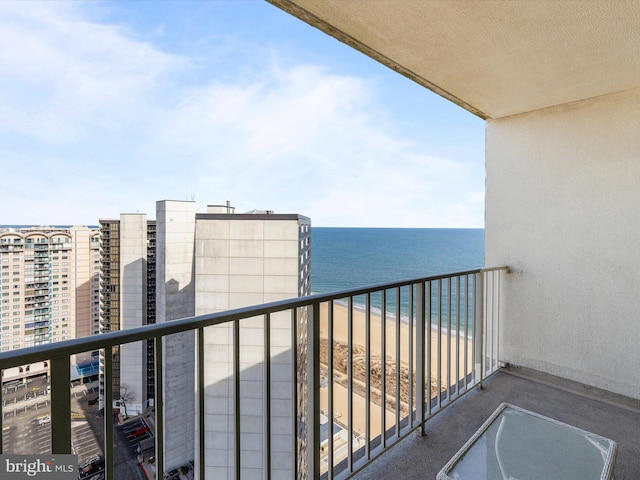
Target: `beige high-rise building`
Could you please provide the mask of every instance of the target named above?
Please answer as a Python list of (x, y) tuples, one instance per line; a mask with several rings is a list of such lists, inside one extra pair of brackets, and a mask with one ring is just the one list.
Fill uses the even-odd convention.
[[(162, 323), (190, 316), (211, 313), (310, 294), (310, 220), (297, 214), (275, 214), (270, 211), (255, 211), (239, 214), (229, 205), (209, 206), (206, 213), (196, 213), (195, 201), (158, 201), (152, 236), (145, 215), (122, 215), (119, 220), (101, 221), (102, 255), (103, 331), (136, 327), (149, 322), (149, 301), (155, 302), (154, 321)], [(164, 342), (163, 368), (164, 410), (164, 429), (172, 434), (163, 436), (165, 471), (198, 459), (194, 458), (197, 445), (195, 426), (197, 421), (195, 403), (194, 336), (191, 332), (167, 337)], [(233, 369), (229, 326), (208, 328), (206, 332), (205, 414), (207, 475), (217, 478), (232, 478), (234, 474), (231, 460), (233, 421), (231, 417)], [(272, 450), (274, 473), (289, 478), (293, 469), (292, 411), (286, 406), (292, 401), (294, 388), (289, 375), (297, 352), (291, 348), (291, 316), (284, 318), (274, 315), (271, 320), (272, 416), (273, 439)], [(241, 325), (242, 398), (244, 406), (262, 403), (264, 359), (261, 342), (262, 322), (246, 320)], [(144, 345), (132, 344), (121, 349), (113, 365), (128, 365), (120, 370), (119, 382), (136, 391), (133, 409), (142, 409), (145, 385), (149, 388), (149, 378), (144, 369)], [(253, 459), (262, 456), (263, 445), (253, 433), (248, 433), (243, 448)], [(261, 428), (260, 413), (245, 407), (241, 422)], [(262, 476), (259, 461), (255, 466), (247, 465), (253, 475)], [(153, 242), (153, 251), (145, 248)]]
[[(310, 219), (296, 214), (275, 214), (271, 211), (253, 211), (239, 215), (230, 205), (209, 206), (206, 213), (196, 213), (194, 202), (161, 201), (157, 203), (157, 323), (195, 315), (199, 315), (303, 296), (310, 294)], [(234, 478), (233, 455), (233, 351), (231, 326), (208, 327), (205, 332), (205, 466), (207, 477)], [(194, 337), (190, 332), (165, 339), (166, 360), (163, 372), (165, 429), (173, 433), (164, 437), (165, 466), (170, 469), (194, 460), (194, 449), (197, 445), (195, 426)], [(272, 404), (271, 427), (274, 433), (272, 446), (273, 474), (277, 477), (290, 477), (294, 469), (292, 420), (293, 411), (289, 408), (295, 387), (289, 376), (297, 351), (291, 347), (291, 316), (273, 315), (271, 319)], [(252, 426), (244, 435), (242, 450), (252, 459), (262, 458), (264, 448), (260, 431), (264, 384), (263, 319), (244, 320), (240, 326), (241, 368), (242, 424)], [(263, 477), (260, 461), (243, 466), (243, 475)]]
[[(99, 332), (99, 274), (100, 264), (98, 234), (98, 229), (83, 226), (63, 227), (37, 226), (39, 227), (0, 228), (0, 314), (1, 322), (0, 339), (1, 351), (6, 351), (91, 335)], [(16, 375), (5, 371), (4, 380)]]

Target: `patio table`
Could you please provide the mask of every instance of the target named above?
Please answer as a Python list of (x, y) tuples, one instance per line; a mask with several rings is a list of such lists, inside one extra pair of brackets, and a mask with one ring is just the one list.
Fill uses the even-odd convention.
[(510, 404), (503, 403), (436, 476), (437, 480), (592, 480), (607, 480), (612, 478), (617, 451), (617, 445), (615, 441), (603, 437)]

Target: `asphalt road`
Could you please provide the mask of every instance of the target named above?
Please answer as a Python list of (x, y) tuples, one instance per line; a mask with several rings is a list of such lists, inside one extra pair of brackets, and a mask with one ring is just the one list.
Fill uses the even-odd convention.
[[(3, 391), (3, 454), (46, 454), (51, 452), (51, 432), (49, 397), (46, 392), (47, 382), (45, 378), (38, 378), (26, 385), (16, 388), (10, 387)], [(72, 437), (73, 453), (78, 455), (79, 463), (96, 455), (104, 455), (104, 417), (97, 405), (89, 405), (89, 401), (94, 399), (98, 392), (98, 384), (94, 383), (73, 387), (70, 391), (72, 399), (71, 407)], [(135, 450), (139, 441), (151, 435), (146, 434), (134, 439), (127, 438), (141, 424), (138, 419), (119, 426), (114, 417), (114, 463), (115, 477), (119, 480), (147, 480), (140, 467)]]
[[(39, 382), (31, 382), (27, 387), (19, 388), (7, 394), (8, 398), (3, 409), (4, 418), (3, 423), (3, 447), (4, 453), (41, 454), (50, 452), (50, 413), (49, 396), (46, 392), (47, 381), (43, 379)], [(72, 441), (75, 447), (76, 442), (86, 444), (88, 440), (93, 440), (93, 445), (98, 446), (94, 438), (84, 438), (86, 434), (82, 424), (86, 424), (84, 411), (79, 405), (78, 400), (97, 391), (97, 383), (75, 387), (71, 390), (72, 402)], [(86, 449), (89, 456), (98, 452), (97, 448)], [(81, 460), (84, 455), (80, 455)]]
[[(136, 454), (134, 451), (122, 425), (118, 425), (114, 417), (114, 478), (121, 480), (147, 480), (139, 465)], [(98, 439), (97, 443), (102, 446), (104, 439), (104, 417), (102, 411), (99, 411), (97, 405), (88, 405), (89, 400), (95, 398), (96, 394), (85, 396), (77, 399), (77, 403), (84, 413), (88, 426), (92, 432), (93, 438)], [(99, 454), (103, 454), (102, 447)]]

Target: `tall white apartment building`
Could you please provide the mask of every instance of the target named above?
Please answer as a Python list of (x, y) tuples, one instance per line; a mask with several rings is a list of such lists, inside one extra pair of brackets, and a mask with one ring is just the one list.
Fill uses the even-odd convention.
[[(238, 215), (231, 206), (209, 206), (206, 213), (196, 213), (194, 202), (159, 201), (157, 205), (157, 322), (165, 322), (191, 315), (206, 314), (310, 294), (310, 219), (299, 215), (275, 214), (269, 211), (256, 211)], [(233, 463), (233, 369), (232, 332), (230, 326), (216, 326), (205, 329), (205, 464), (207, 478), (234, 478)], [(167, 360), (164, 365), (165, 430), (172, 433), (164, 437), (165, 467), (172, 468), (194, 459), (195, 425), (194, 334), (185, 334), (168, 340), (165, 346)], [(262, 478), (263, 437), (262, 404), (264, 370), (263, 319), (242, 321), (240, 329), (241, 404), (243, 433), (242, 450), (247, 462), (243, 467), (243, 475)], [(274, 315), (271, 320), (272, 475), (290, 478), (293, 471), (293, 412), (290, 407), (293, 395), (291, 372), (295, 350), (291, 346), (291, 317)]]
[[(147, 214), (121, 214), (119, 219), (100, 219), (101, 274), (100, 293), (101, 300), (100, 325), (102, 333), (133, 328), (155, 323), (155, 221), (147, 220)], [(154, 384), (153, 341), (137, 342), (124, 345), (114, 350), (113, 367), (114, 380), (113, 385), (114, 402), (120, 408), (121, 386), (127, 391), (126, 410), (128, 415), (136, 415), (152, 404), (155, 396)], [(100, 374), (100, 409), (104, 403), (104, 377)], [(101, 373), (104, 366), (104, 359), (101, 359)]]
[[(98, 229), (83, 226), (63, 227), (37, 226), (39, 227), (0, 228), (0, 315), (1, 321), (0, 340), (1, 350), (6, 351), (91, 335), (99, 332), (99, 273), (100, 265)], [(4, 381), (15, 374), (11, 372), (5, 372)], [(19, 372), (26, 376), (28, 372)]]
[[(310, 294), (310, 220), (302, 216), (261, 211), (239, 214), (229, 205), (207, 207), (207, 213), (196, 213), (195, 201), (158, 201), (152, 236), (146, 214), (122, 215), (119, 220), (101, 221), (103, 252), (103, 326), (106, 331), (133, 327), (149, 323), (150, 299), (155, 303), (154, 322), (162, 322), (306, 295)], [(205, 455), (207, 478), (233, 478), (233, 370), (232, 333), (229, 326), (208, 327), (205, 332)], [(193, 332), (166, 337), (163, 348), (164, 446), (165, 472), (193, 460), (197, 445), (196, 422), (195, 342)], [(290, 478), (293, 471), (293, 412), (290, 408), (294, 387), (290, 378), (294, 355), (299, 354), (291, 346), (291, 316), (271, 317), (272, 474)], [(240, 346), (243, 441), (242, 450), (248, 460), (243, 466), (243, 475), (262, 476), (262, 417), (261, 412), (264, 372), (263, 319), (242, 321)], [(144, 407), (144, 387), (149, 388), (149, 378), (144, 366), (150, 351), (138, 343), (121, 347), (119, 355), (120, 383), (134, 389), (136, 401), (126, 407), (129, 411)], [(111, 321), (107, 321), (107, 301), (110, 306)], [(153, 254), (148, 247), (154, 242)], [(112, 307), (117, 302), (117, 313)]]

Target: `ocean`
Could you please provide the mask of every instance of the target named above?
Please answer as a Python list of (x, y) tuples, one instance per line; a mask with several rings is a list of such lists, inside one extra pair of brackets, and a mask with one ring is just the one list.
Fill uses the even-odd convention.
[(331, 228), (313, 227), (311, 241), (311, 280), (313, 293), (325, 293), (340, 290), (477, 268), (483, 267), (484, 262), (484, 229), (422, 229), (400, 228)]
[[(311, 241), (311, 271), (312, 293), (326, 293), (354, 288), (479, 268), (484, 265), (484, 229), (422, 229), (382, 228), (329, 228), (313, 227)], [(373, 294), (371, 298), (372, 312), (380, 312), (381, 302), (379, 294)], [(406, 320), (409, 310), (406, 298), (401, 298), (401, 319)], [(389, 295), (387, 299), (388, 312), (395, 312), (395, 295)], [(364, 309), (364, 298), (356, 297), (353, 305), (359, 309)]]

